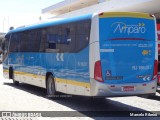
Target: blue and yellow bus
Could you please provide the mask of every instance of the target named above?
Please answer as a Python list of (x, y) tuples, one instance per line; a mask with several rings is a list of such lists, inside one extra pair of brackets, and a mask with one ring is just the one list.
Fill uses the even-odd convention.
[(157, 62), (158, 62), (156, 26), (155, 18), (149, 14), (143, 13), (117, 12), (105, 12), (98, 14), (91, 14), (54, 21), (47, 22), (15, 29), (10, 31), (6, 34), (5, 39), (3, 55), (4, 59), (3, 64), (3, 70), (5, 78), (13, 79), (13, 83), (17, 85), (21, 82), (41, 87), (47, 89), (48, 95), (54, 96), (59, 92), (74, 95), (106, 97), (141, 95), (146, 95), (155, 94), (157, 82)]

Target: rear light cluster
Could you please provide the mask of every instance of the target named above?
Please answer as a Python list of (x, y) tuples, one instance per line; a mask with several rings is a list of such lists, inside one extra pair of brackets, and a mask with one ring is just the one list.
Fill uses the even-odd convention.
[(158, 85), (160, 85), (160, 75), (158, 75)]
[(101, 65), (101, 61), (97, 61), (96, 63), (95, 61), (94, 72), (94, 79), (100, 82), (104, 82), (102, 76), (102, 70)]
[(154, 69), (153, 76), (152, 80), (156, 80), (156, 79), (158, 76), (158, 60), (155, 60), (154, 63)]

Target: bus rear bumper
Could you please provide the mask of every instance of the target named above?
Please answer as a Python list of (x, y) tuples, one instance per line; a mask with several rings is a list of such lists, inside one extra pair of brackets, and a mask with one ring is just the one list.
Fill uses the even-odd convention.
[[(104, 97), (110, 97), (127, 96), (137, 96), (144, 95), (155, 94), (156, 92), (157, 84), (156, 80), (150, 82), (142, 83), (134, 83), (118, 84), (112, 84), (102, 83), (97, 81), (93, 79), (91, 79), (91, 96)], [(126, 88), (129, 87), (129, 89), (123, 89)], [(131, 88), (133, 89), (130, 89)]]

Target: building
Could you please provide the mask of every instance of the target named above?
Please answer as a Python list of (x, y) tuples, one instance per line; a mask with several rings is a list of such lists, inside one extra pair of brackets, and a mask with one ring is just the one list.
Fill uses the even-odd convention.
[(153, 14), (155, 14), (157, 18), (160, 18), (160, 0), (65, 0), (61, 2), (50, 6), (46, 8), (42, 9), (42, 13), (44, 17), (53, 18), (53, 17), (60, 18), (68, 17), (72, 17), (76, 15), (80, 15), (97, 12), (112, 11), (124, 11), (141, 12), (145, 12)]

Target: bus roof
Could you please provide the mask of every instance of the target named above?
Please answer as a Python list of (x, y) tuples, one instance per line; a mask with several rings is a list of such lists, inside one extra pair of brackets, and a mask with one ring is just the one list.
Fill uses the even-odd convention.
[(8, 32), (6, 35), (13, 33), (25, 31), (36, 29), (38, 29), (52, 26), (62, 24), (74, 22), (84, 20), (88, 20), (92, 18), (92, 14), (89, 14), (81, 16), (70, 18), (66, 18), (59, 20), (46, 22), (33, 25), (19, 28), (17, 28)]

